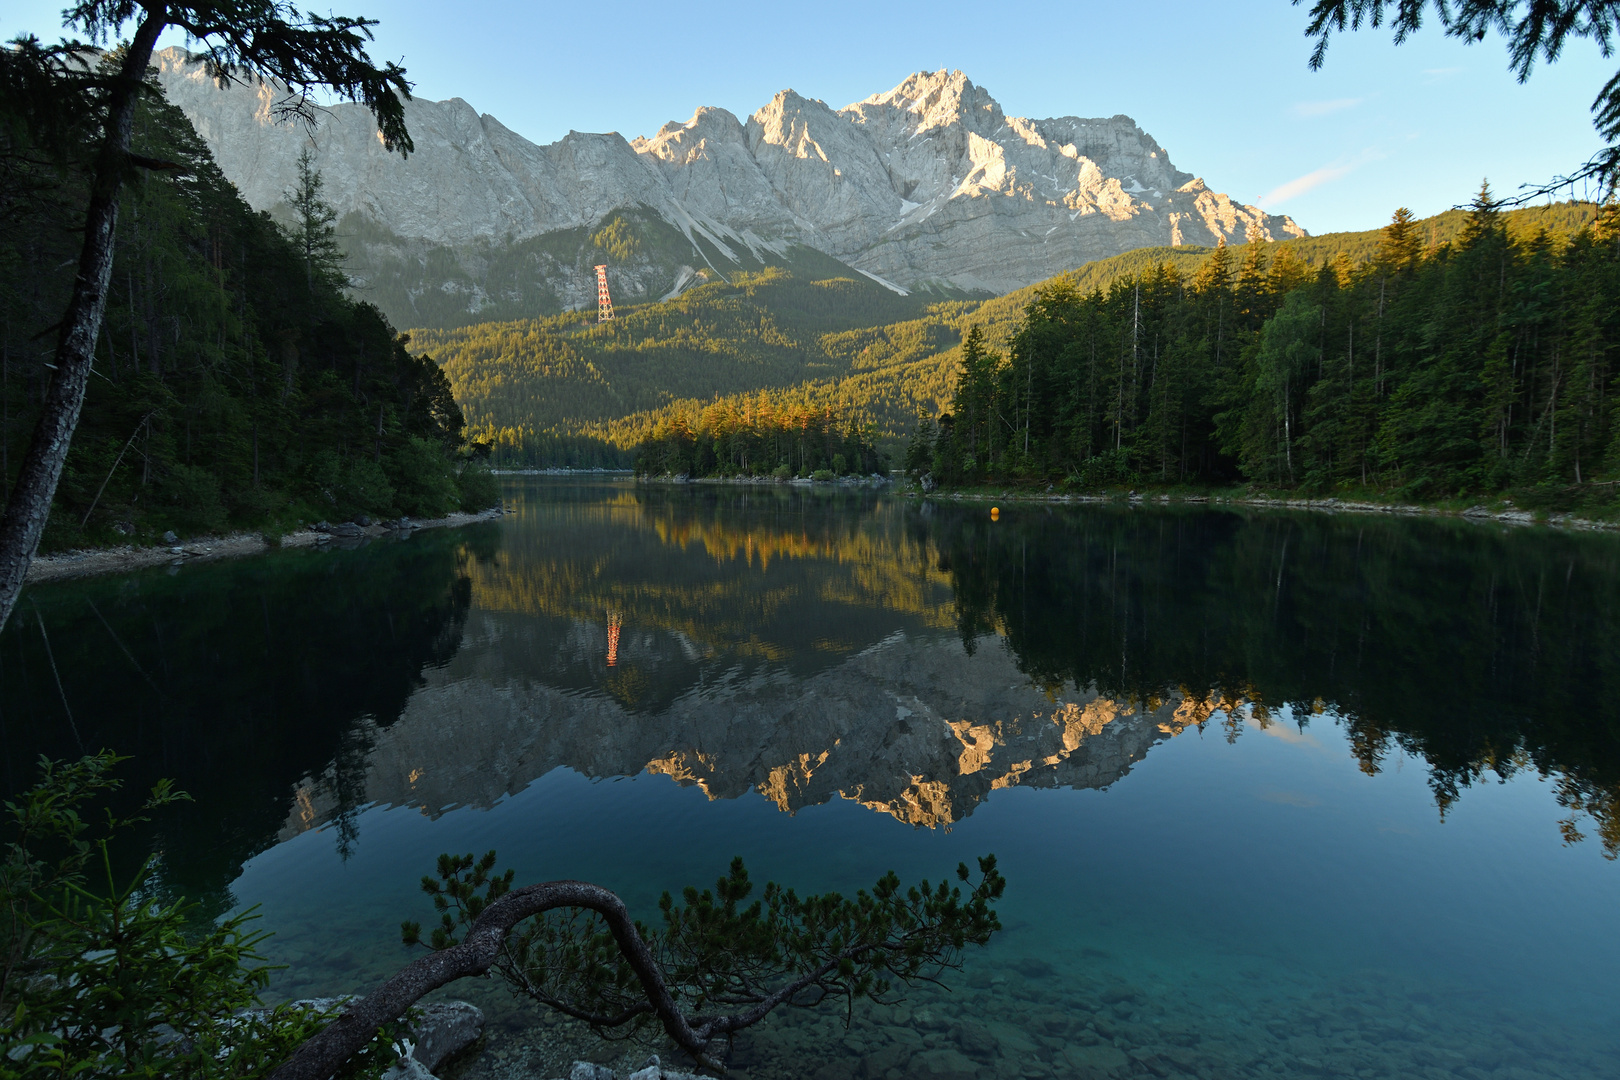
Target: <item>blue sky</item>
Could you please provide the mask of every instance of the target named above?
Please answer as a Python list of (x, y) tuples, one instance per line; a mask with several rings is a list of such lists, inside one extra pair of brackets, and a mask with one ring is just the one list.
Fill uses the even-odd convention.
[[(550, 142), (572, 129), (649, 135), (668, 119), (686, 120), (699, 105), (718, 105), (745, 117), (785, 86), (838, 107), (889, 88), (915, 70), (959, 69), (994, 95), (1010, 115), (1131, 116), (1166, 148), (1174, 164), (1241, 200), (1289, 214), (1313, 233), (1377, 227), (1401, 204), (1424, 216), (1466, 201), (1485, 176), (1500, 193), (1571, 170), (1599, 146), (1586, 107), (1618, 61), (1603, 61), (1590, 41), (1573, 42), (1558, 65), (1538, 68), (1522, 87), (1510, 73), (1500, 38), (1465, 47), (1429, 27), (1397, 49), (1384, 29), (1338, 38), (1322, 72), (1309, 72), (1304, 10), (1286, 1), (973, 4), (555, 4), (462, 0), (457, 3), (339, 1), (332, 10), (378, 18), (374, 56), (402, 60), (422, 97), (460, 97), (533, 141)], [(9, 0), (0, 14), (0, 35), (58, 36), (60, 0)]]

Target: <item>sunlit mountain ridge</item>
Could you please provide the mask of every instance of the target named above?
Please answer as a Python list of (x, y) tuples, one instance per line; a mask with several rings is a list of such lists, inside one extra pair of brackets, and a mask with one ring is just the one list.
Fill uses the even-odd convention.
[[(1189, 281), (1212, 255), (1213, 248), (1191, 245), (1142, 248), (1088, 263), (992, 299), (942, 301), (895, 295), (867, 280), (824, 270), (774, 268), (701, 283), (675, 299), (621, 310), (613, 323), (597, 324), (593, 313), (412, 331), (412, 347), (443, 364), (476, 438), (491, 443), (501, 464), (628, 465), (640, 440), (677, 415), (694, 419), (706, 410), (833, 409), (850, 421), (872, 425), (893, 450), (908, 435), (919, 412), (932, 416), (949, 410), (964, 333), (977, 325), (991, 348), (1005, 351), (1039, 291), (1059, 286), (1087, 293), (1165, 264)], [(1354, 266), (1372, 258), (1381, 232), (1368, 230), (1278, 241), (1265, 246), (1270, 266), (1318, 269), (1342, 258)], [(1502, 217), (1510, 235), (1526, 241), (1540, 232), (1566, 237), (1594, 218), (1592, 203), (1569, 203), (1515, 210)], [(1417, 223), (1418, 235), (1434, 247), (1454, 241), (1465, 225), (1462, 211), (1449, 211)]]

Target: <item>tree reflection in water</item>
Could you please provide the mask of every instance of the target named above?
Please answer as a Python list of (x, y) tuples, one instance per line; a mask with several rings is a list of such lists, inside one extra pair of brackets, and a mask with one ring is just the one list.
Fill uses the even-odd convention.
[(1569, 816), (1562, 826), (1567, 841), (1579, 840), (1591, 824), (1610, 859), (1620, 854), (1620, 587), (1620, 544), (1615, 537), (1457, 522), (1347, 515), (1091, 509), (1076, 513), (1029, 509), (993, 526), (979, 514), (947, 507), (915, 518), (955, 588), (957, 626), (965, 644), (989, 633), (1003, 634), (1022, 671), (1039, 683), (1093, 685), (1107, 695), (1148, 702), (1174, 692), (1221, 713), (1228, 738), (1237, 738), (1243, 715), (1267, 725), (1285, 706), (1301, 725), (1326, 712), (1345, 725), (1363, 772), (1376, 774), (1393, 748), (1424, 758), (1441, 813), (1475, 781), (1533, 770), (1553, 780)]
[(1107, 787), (1159, 742), (1190, 726), (1238, 738), (1248, 723), (1341, 723), (1364, 772), (1378, 773), (1394, 750), (1422, 757), (1442, 813), (1475, 781), (1529, 771), (1550, 778), (1566, 811), (1565, 840), (1593, 834), (1611, 858), (1620, 850), (1620, 543), (1613, 537), (1447, 521), (1194, 509), (1012, 506), (993, 524), (978, 506), (910, 503), (867, 493), (576, 484), (520, 487), (519, 513), (498, 525), (433, 533), (350, 552), (312, 552), (35, 588), (0, 639), (0, 781), (15, 791), (41, 752), (60, 757), (105, 746), (135, 758), (124, 770), (132, 793), (167, 775), (198, 799), (151, 833), (173, 885), (222, 905), (241, 862), (283, 837), (328, 824), (341, 850), (354, 846), (357, 810), (371, 803), (486, 805), (560, 765), (597, 777), (660, 771), (722, 799), (756, 791), (786, 810), (846, 797), (916, 825), (951, 824), (1006, 785)]
[(469, 565), (490, 557), (499, 540), (497, 527), (419, 533), (407, 541), (372, 544), (355, 551), (292, 551), (262, 558), (31, 588), (0, 638), (0, 776), (7, 793), (28, 785), (38, 756), (66, 757), (105, 747), (133, 759), (119, 768), (126, 796), (133, 798), (168, 776), (195, 799), (155, 822), (148, 842), (163, 853), (164, 882), (219, 909), (230, 904), (226, 889), (244, 861), (273, 842), (294, 783), (312, 771), (334, 776), (341, 807), (339, 845), (353, 845), (353, 810), (363, 795), (368, 731), (394, 722), (428, 667), (446, 662), (458, 648), (470, 601)]

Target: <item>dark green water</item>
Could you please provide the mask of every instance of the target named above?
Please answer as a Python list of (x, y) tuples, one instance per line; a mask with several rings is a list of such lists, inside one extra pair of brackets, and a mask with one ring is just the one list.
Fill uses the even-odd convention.
[[(362, 990), (409, 957), (397, 944), (398, 920), (427, 914), (415, 883), (439, 852), (496, 849), (522, 880), (579, 876), (613, 887), (646, 913), (662, 889), (710, 881), (739, 853), (755, 874), (814, 890), (866, 886), (887, 870), (937, 877), (968, 856), (994, 850), (1009, 880), (1002, 934), (942, 991), (918, 987), (905, 1007), (860, 1010), (850, 1030), (829, 1012), (783, 1015), (738, 1042), (732, 1061), (746, 1077), (1177, 1076), (1608, 1077), (1620, 1055), (1620, 537), (1430, 521), (1195, 510), (1014, 508), (993, 524), (982, 509), (804, 489), (678, 489), (528, 480), (508, 489), (516, 513), (497, 523), (342, 551), (308, 552), (30, 589), (0, 639), (0, 767), (8, 790), (26, 782), (34, 758), (108, 746), (128, 754), (132, 787), (171, 775), (197, 799), (144, 836), (162, 858), (164, 885), (218, 910), (261, 904), (285, 994)], [(467, 1076), (561, 1076), (574, 1056), (616, 1057), (568, 1025), (536, 1020), (474, 985), (495, 1016), (489, 1051)]]

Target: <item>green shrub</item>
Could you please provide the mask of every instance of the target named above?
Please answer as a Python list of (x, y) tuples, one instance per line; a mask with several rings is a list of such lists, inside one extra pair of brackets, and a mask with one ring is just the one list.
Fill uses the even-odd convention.
[(778, 481), (785, 481), (791, 478), (792, 474), (792, 469), (788, 464), (784, 463), (779, 465), (769, 474)]
[(381, 466), (368, 458), (343, 460), (334, 451), (326, 450), (315, 455), (306, 471), (306, 482), (316, 493), (315, 500), (320, 508), (320, 515), (344, 521), (360, 513), (380, 515), (390, 510), (395, 503), (395, 490)]
[(268, 487), (250, 485), (224, 493), (228, 506), (228, 518), (233, 521), (258, 524), (268, 521), (285, 508), (287, 500), (285, 493)]
[(375, 514), (385, 514), (395, 503), (396, 493), (381, 465), (368, 458), (350, 460), (345, 477), (344, 493), (356, 512)]
[(454, 465), (440, 445), (425, 439), (413, 437), (387, 458), (394, 486), (394, 501), (400, 510), (412, 516), (432, 518), (441, 517), (460, 505), (462, 498)]
[(844, 454), (838, 454), (834, 456), (832, 464), (832, 471), (835, 475), (842, 476), (847, 473), (846, 460)]
[(816, 481), (829, 481), (835, 479), (834, 474), (831, 470), (823, 469), (818, 469), (813, 472), (811, 478)]
[(226, 520), (225, 509), (221, 500), (219, 479), (210, 471), (199, 466), (174, 465), (161, 483), (159, 497), (165, 507), (167, 520), (182, 534), (193, 534), (217, 531), (224, 528)]
[(474, 513), (499, 505), (501, 500), (499, 480), (491, 471), (487, 464), (480, 461), (472, 461), (463, 466), (458, 477), (460, 496), (460, 508), (465, 512)]
[[(104, 825), (92, 830), (90, 805), (117, 790), (109, 772), (120, 759), (105, 751), (68, 764), (41, 760), (38, 784), (4, 805), (0, 851), (0, 989), (0, 1074), (8, 1078), (113, 1077), (233, 1080), (265, 1076), (332, 1018), (330, 1014), (285, 1006), (253, 1012), (272, 971), (255, 950), (268, 935), (247, 929), (253, 915), (236, 915), (196, 932), (192, 902), (165, 903), (155, 895), (151, 859), (126, 883), (114, 878), (110, 839), (145, 817), (120, 820), (107, 813)], [(340, 1077), (378, 1077), (396, 1058), (390, 1039), (379, 1035), (340, 1071)], [(186, 798), (165, 781), (158, 783), (138, 815)]]
[(1074, 486), (1088, 490), (1134, 482), (1134, 477), (1129, 467), (1129, 451), (1124, 447), (1095, 455), (1083, 462), (1078, 472), (1072, 479)]

